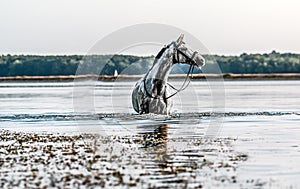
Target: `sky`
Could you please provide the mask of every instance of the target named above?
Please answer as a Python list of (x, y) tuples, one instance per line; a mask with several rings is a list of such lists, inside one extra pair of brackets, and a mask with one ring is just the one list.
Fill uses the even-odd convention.
[(237, 55), (243, 53), (263, 53), (272, 51), (300, 53), (300, 0), (294, 0), (170, 0), (71, 0), (0, 0), (0, 54), (84, 54), (100, 39), (121, 28), (136, 24), (147, 23), (158, 23), (171, 25), (187, 31), (202, 42), (211, 54), (230, 55)]

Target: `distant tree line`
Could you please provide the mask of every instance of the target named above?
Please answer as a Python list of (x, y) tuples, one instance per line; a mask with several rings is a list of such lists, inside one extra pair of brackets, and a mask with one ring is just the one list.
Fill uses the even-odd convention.
[(205, 56), (206, 60), (206, 65), (204, 68), (205, 72), (209, 73), (214, 71), (217, 64), (220, 68), (223, 73), (234, 73), (239, 74), (250, 73), (248, 74), (257, 73), (300, 73), (300, 54), (286, 53), (279, 53), (275, 51), (270, 52), (272, 53), (258, 54), (248, 54), (244, 53), (239, 56), (221, 56), (213, 55)]
[[(116, 69), (118, 73), (131, 75), (134, 74), (141, 74), (146, 73), (153, 63), (154, 56), (143, 57), (127, 55), (94, 55), (84, 56), (80, 55), (58, 56), (14, 55), (2, 55), (0, 58), (0, 76), (34, 76), (67, 75), (75, 75), (79, 65), (86, 66), (95, 66), (102, 65), (104, 66), (100, 73), (94, 73), (92, 74), (109, 75), (113, 75)], [(205, 73), (235, 73), (239, 74), (248, 73), (300, 73), (300, 55), (291, 53), (280, 53), (273, 51), (274, 52), (263, 54), (248, 54), (244, 53), (239, 56), (229, 56), (209, 55), (205, 55), (206, 64), (201, 71)], [(186, 73), (189, 67), (186, 65), (177, 65), (172, 71), (172, 73)], [(202, 72), (196, 69), (197, 73)], [(96, 70), (91, 67), (91, 70)]]

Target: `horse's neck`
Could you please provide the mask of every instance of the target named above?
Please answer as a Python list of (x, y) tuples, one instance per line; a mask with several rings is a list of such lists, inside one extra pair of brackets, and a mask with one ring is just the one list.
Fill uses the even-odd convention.
[(158, 79), (158, 80), (167, 81), (167, 80), (173, 64), (173, 55), (174, 49), (173, 45), (168, 47), (159, 58), (160, 59), (156, 60), (154, 64), (147, 74), (147, 78)]
[(154, 65), (153, 66), (147, 75), (147, 79), (154, 79), (158, 80), (167, 81), (169, 75), (172, 67), (172, 62), (168, 61), (170, 60), (163, 61), (165, 60), (158, 60), (156, 64)]
[(164, 87), (163, 87), (167, 81), (169, 75), (173, 65), (172, 54), (169, 54), (173, 52), (168, 49), (167, 49), (165, 53), (158, 59), (146, 75), (145, 77), (147, 85), (147, 90), (149, 90), (149, 92), (153, 93), (156, 95), (162, 94)]

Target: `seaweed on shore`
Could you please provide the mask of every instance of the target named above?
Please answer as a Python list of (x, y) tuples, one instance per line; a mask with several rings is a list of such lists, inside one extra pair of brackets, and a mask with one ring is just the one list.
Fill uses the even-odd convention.
[(160, 187), (201, 188), (207, 186), (215, 188), (222, 186), (222, 184), (230, 184), (233, 186), (239, 186), (239, 181), (236, 171), (240, 162), (247, 161), (248, 156), (237, 152), (232, 148), (232, 144), (237, 139), (227, 138), (167, 138), (166, 131), (163, 127), (154, 132), (146, 133), (142, 133), (135, 136), (101, 136), (98, 134), (66, 134), (13, 132), (4, 130), (0, 131), (1, 140), (0, 145), (0, 188), (7, 188), (17, 187), (26, 188), (46, 188), (50, 187), (63, 188), (98, 187), (108, 188), (115, 187), (124, 187), (153, 188)]

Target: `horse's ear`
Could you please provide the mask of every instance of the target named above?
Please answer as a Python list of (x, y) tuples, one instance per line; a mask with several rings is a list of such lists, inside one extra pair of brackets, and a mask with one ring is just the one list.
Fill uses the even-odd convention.
[(185, 34), (181, 34), (177, 40), (177, 44), (179, 45), (179, 44), (183, 43), (184, 35)]

